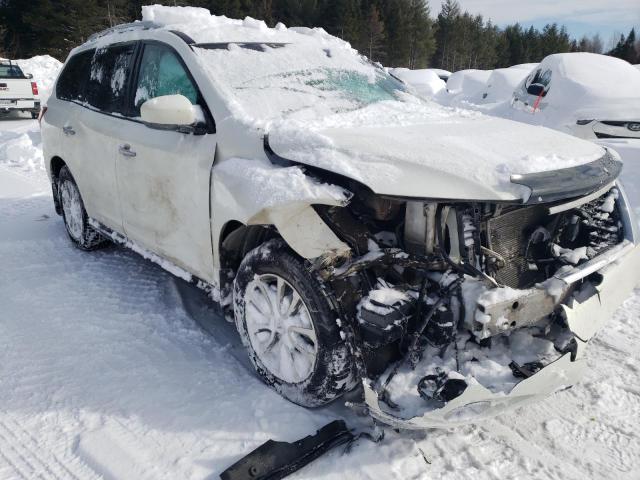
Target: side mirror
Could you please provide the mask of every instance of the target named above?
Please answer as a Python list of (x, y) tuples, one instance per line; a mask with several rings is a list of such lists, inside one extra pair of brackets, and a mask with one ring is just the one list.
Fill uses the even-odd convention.
[(140, 109), (142, 120), (147, 123), (161, 125), (172, 125), (181, 126), (192, 125), (197, 121), (197, 116), (194, 108), (190, 101), (182, 95), (177, 94), (175, 95), (168, 95), (156, 97), (146, 101), (142, 104)]
[(29, 73), (27, 73), (26, 76), (27, 79), (33, 79), (33, 75)]
[(541, 95), (544, 96), (546, 95), (545, 89), (544, 85), (540, 84), (531, 84), (527, 89), (527, 93), (536, 97)]

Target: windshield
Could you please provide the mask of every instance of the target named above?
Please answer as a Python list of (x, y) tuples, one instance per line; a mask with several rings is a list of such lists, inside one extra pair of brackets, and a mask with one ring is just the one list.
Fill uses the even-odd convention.
[(402, 101), (406, 92), (404, 84), (362, 57), (349, 52), (306, 48), (302, 50), (295, 45), (264, 46), (258, 50), (254, 45), (249, 48), (232, 44), (224, 48), (201, 48), (200, 52), (212, 76), (233, 97), (232, 108), (239, 105), (246, 114), (258, 119), (269, 120), (295, 115), (310, 118), (315, 118), (334, 113), (350, 112), (381, 101)]
[(21, 69), (16, 65), (6, 65), (2, 64), (4, 65), (0, 65), (0, 78), (8, 79), (9, 78), (19, 78), (23, 79), (26, 78)]

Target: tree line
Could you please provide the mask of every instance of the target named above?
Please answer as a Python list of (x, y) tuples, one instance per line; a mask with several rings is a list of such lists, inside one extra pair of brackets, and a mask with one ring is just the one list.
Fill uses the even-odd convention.
[(501, 28), (479, 15), (472, 15), (462, 10), (457, 0), (445, 0), (437, 17), (432, 19), (429, 2), (423, 0), (114, 0), (0, 0), (0, 57), (25, 58), (40, 54), (49, 54), (63, 61), (71, 48), (84, 42), (91, 34), (114, 25), (139, 19), (142, 5), (152, 3), (169, 5), (205, 7), (215, 14), (236, 18), (249, 16), (263, 20), (272, 26), (279, 21), (289, 26), (320, 26), (330, 33), (348, 41), (363, 54), (388, 66), (415, 68), (433, 67), (454, 71), (468, 68), (491, 69), (522, 63), (538, 62), (548, 54), (577, 51), (611, 54), (634, 63), (640, 62), (640, 44), (633, 29), (607, 53), (599, 35), (572, 40), (564, 26), (550, 23), (540, 30), (533, 27), (525, 28), (517, 23)]

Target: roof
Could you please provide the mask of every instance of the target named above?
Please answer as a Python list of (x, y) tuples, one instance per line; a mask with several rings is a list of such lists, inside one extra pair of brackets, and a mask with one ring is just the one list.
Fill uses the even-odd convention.
[(131, 23), (123, 24), (112, 27), (96, 33), (92, 35), (88, 38), (87, 42), (91, 42), (103, 37), (113, 34), (118, 33), (122, 33), (137, 30), (148, 30), (161, 28), (162, 26), (150, 21), (137, 21)]

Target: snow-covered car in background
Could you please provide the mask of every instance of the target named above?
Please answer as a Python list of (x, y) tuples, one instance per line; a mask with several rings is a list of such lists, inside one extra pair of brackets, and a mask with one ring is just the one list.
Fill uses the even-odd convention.
[(486, 70), (469, 69), (453, 72), (447, 81), (446, 87), (446, 91), (441, 93), (437, 100), (446, 105), (454, 105), (462, 102), (479, 103), (488, 80), (492, 72), (491, 70)]
[(25, 74), (17, 64), (8, 60), (0, 60), (0, 114), (5, 114), (12, 111), (27, 112), (31, 114), (32, 118), (37, 118), (40, 111), (40, 101), (37, 83), (32, 80), (32, 74)]
[(541, 398), (576, 382), (585, 368), (588, 341), (635, 286), (640, 265), (634, 226), (623, 191), (615, 181), (622, 167), (616, 155), (597, 145), (554, 131), (444, 107), (411, 95), (400, 82), (321, 29), (268, 27), (262, 22), (211, 16), (206, 9), (143, 6), (144, 22), (121, 26), (99, 34), (72, 51), (57, 81), (42, 122), (45, 164), (51, 179), (55, 203), (73, 243), (88, 251), (110, 240), (123, 244), (207, 291), (234, 320), (257, 373), (286, 398), (303, 406), (319, 406), (360, 385), (369, 413), (382, 421), (401, 428), (428, 428), (470, 422)]
[(538, 64), (522, 64), (506, 68), (502, 68), (493, 70), (488, 78), (483, 90), (479, 102), (483, 104), (510, 101), (513, 97), (515, 90), (523, 80)]
[(426, 69), (424, 70), (432, 72), (434, 73), (442, 80), (446, 83), (452, 74), (450, 71), (442, 69), (430, 68), (431, 69)]
[(418, 95), (425, 98), (430, 98), (446, 88), (446, 82), (439, 77), (436, 72), (430, 69), (424, 69), (412, 70), (405, 68), (395, 68), (390, 70), (391, 75), (399, 79), (413, 88)]
[(531, 121), (546, 126), (564, 131), (585, 139), (640, 139), (640, 72), (627, 62), (610, 56), (588, 53), (568, 53), (551, 55), (545, 58), (535, 70), (523, 80), (514, 93), (512, 108), (534, 117)]

